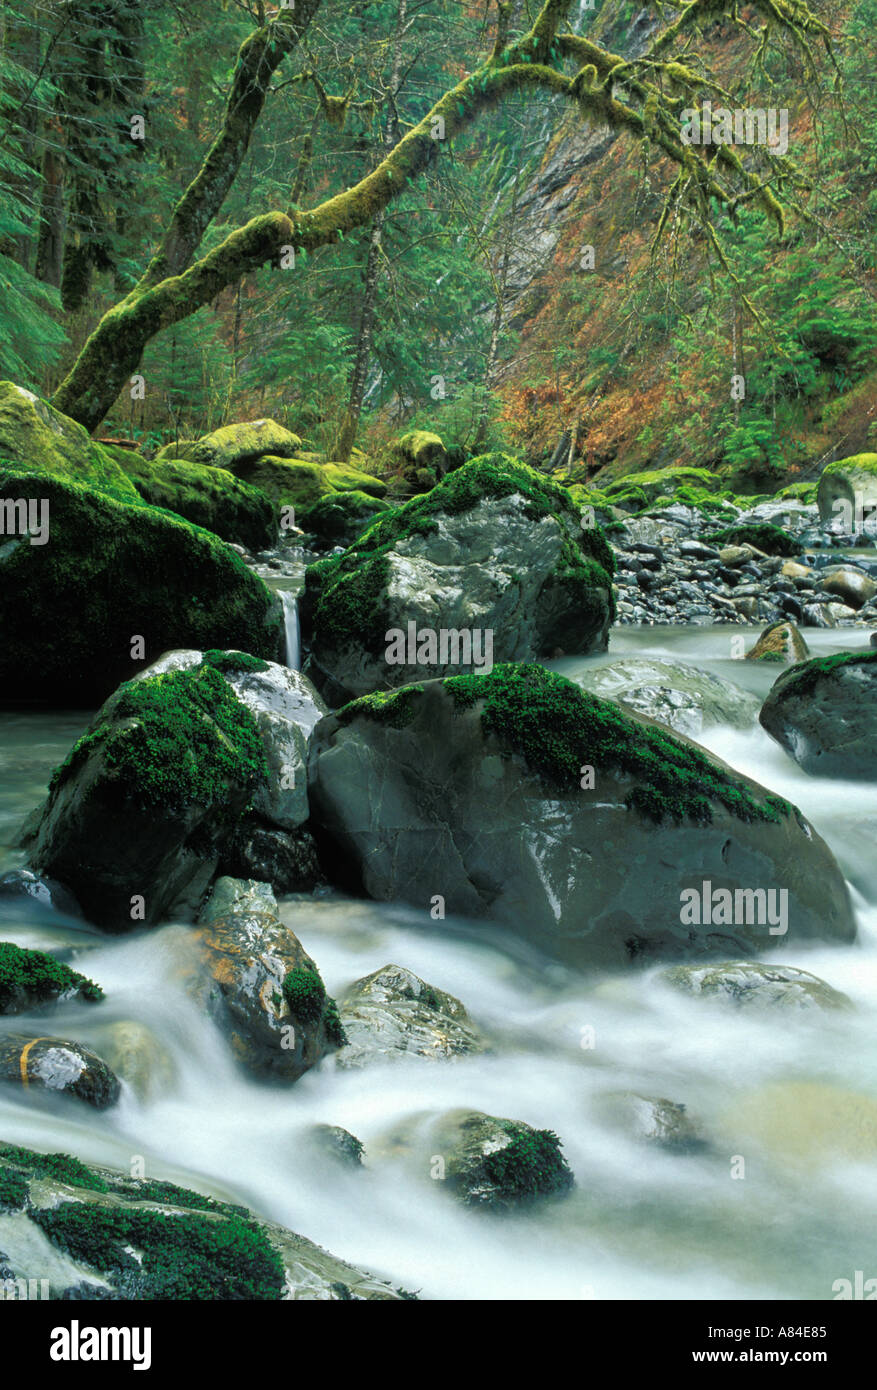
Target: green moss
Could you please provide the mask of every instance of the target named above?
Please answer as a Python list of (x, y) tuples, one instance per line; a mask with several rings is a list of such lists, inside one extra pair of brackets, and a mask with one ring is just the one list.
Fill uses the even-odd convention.
[(263, 672), (270, 669), (268, 663), (245, 652), (228, 652), (214, 649), (203, 652), (203, 662), (207, 663), (222, 674), (234, 674)]
[(347, 1042), (335, 999), (328, 996), (319, 972), (311, 965), (302, 965), (290, 970), (284, 978), (283, 993), (294, 1017), (307, 1022), (319, 1023), (322, 1018), (328, 1039), (339, 1047)]
[(134, 1201), (173, 1205), (185, 1208), (246, 1217), (249, 1213), (245, 1207), (222, 1202), (168, 1181), (118, 1178), (109, 1182), (109, 1190)]
[(124, 684), (106, 707), (97, 724), (78, 741), (51, 779), (51, 791), (62, 784), (97, 746), (101, 749), (107, 768), (115, 774), (125, 794), (139, 803), (173, 809), (195, 802), (204, 806), (225, 801), (229, 783), (254, 789), (269, 778), (263, 744), (253, 716), (213, 666), (205, 664), (193, 669), (172, 671)]
[(11, 943), (0, 942), (0, 1015), (17, 1007), (23, 995), (26, 1008), (30, 1002), (45, 1003), (57, 1000), (60, 996), (75, 993), (87, 1001), (95, 1002), (103, 998), (103, 990), (83, 975), (58, 961), (52, 956), (40, 951), (21, 948)]
[(0, 1213), (21, 1210), (27, 1203), (29, 1190), (27, 1180), (20, 1173), (7, 1171), (0, 1171)]
[(638, 493), (647, 501), (657, 497), (662, 493), (672, 494), (682, 485), (698, 486), (705, 491), (716, 492), (722, 483), (720, 477), (706, 469), (686, 466), (672, 466), (663, 469), (643, 471), (625, 475), (602, 484), (602, 490), (615, 502), (620, 495)]
[(776, 693), (784, 696), (791, 695), (797, 698), (810, 693), (821, 679), (841, 670), (854, 666), (870, 666), (877, 663), (877, 650), (869, 650), (861, 652), (844, 652), (829, 656), (816, 658), (795, 665), (782, 675), (773, 688)]
[(499, 1123), (503, 1131), (510, 1136), (510, 1143), (501, 1149), (485, 1154), (483, 1165), (487, 1178), (500, 1189), (502, 1196), (522, 1202), (541, 1196), (569, 1190), (573, 1184), (572, 1174), (563, 1156), (559, 1137), (551, 1130), (535, 1129), (502, 1119)]
[(362, 491), (354, 490), (345, 492), (332, 492), (321, 497), (312, 505), (299, 508), (296, 514), (297, 525), (326, 541), (348, 545), (366, 530), (381, 513), (389, 509), (389, 504)]
[(854, 473), (877, 474), (877, 453), (863, 453), (827, 464), (821, 476), (830, 478), (839, 474)]
[(548, 516), (563, 517), (577, 534), (574, 543), (566, 529), (560, 564), (552, 582), (571, 586), (580, 602), (599, 607), (602, 601), (592, 590), (603, 589), (611, 596), (614, 555), (599, 526), (582, 531), (579, 525), (579, 510), (567, 490), (506, 454), (486, 454), (473, 459), (444, 478), (432, 491), (380, 516), (374, 524), (340, 556), (329, 557), (307, 568), (303, 613), (310, 621), (316, 642), (331, 648), (355, 641), (372, 651), (381, 648), (388, 623), (385, 594), (389, 578), (388, 552), (404, 539), (435, 532), (439, 514), (457, 515), (472, 509), (486, 498), (500, 499), (516, 493), (524, 498), (524, 514), (536, 521)]
[(410, 724), (416, 713), (418, 702), (417, 696), (423, 692), (423, 685), (404, 686), (396, 691), (380, 691), (361, 697), (338, 710), (335, 717), (342, 726), (362, 714), (367, 714), (373, 721), (386, 723), (395, 728), (401, 728)]
[(793, 557), (802, 553), (803, 547), (799, 541), (780, 528), (768, 523), (750, 523), (733, 525), (711, 535), (707, 538), (714, 543), (727, 546), (736, 545), (749, 545), (771, 556)]
[(57, 1247), (101, 1272), (128, 1298), (161, 1300), (280, 1300), (284, 1285), (283, 1264), (263, 1232), (253, 1223), (235, 1216), (223, 1217), (166, 1214), (152, 1211), (120, 1208), (109, 1210), (92, 1203), (64, 1203), (50, 1209), (32, 1209), (31, 1218)]
[(73, 482), (85, 483), (107, 495), (137, 502), (137, 493), (132, 483), (118, 464), (113, 453), (92, 439), (83, 427), (57, 411), (44, 400), (31, 397), (12, 382), (0, 382), (0, 456), (9, 467)]
[(238, 542), (251, 549), (260, 549), (273, 544), (277, 534), (277, 518), (273, 504), (260, 490), (241, 481), (228, 471), (189, 461), (162, 459), (150, 462), (134, 452), (118, 450), (116, 456), (125, 455), (121, 462), (141, 498), (149, 504), (170, 511), (227, 540)]
[(0, 700), (49, 698), (53, 704), (96, 705), (144, 663), (131, 660), (132, 638), (142, 637), (149, 661), (173, 648), (242, 649), (262, 658), (277, 659), (283, 644), (281, 608), (265, 584), (250, 571), (238, 555), (214, 535), (174, 515), (141, 503), (120, 502), (80, 484), (0, 468), (0, 497), (41, 497), (50, 502), (50, 543), (41, 547), (18, 541), (0, 547), (0, 590), (3, 594), (3, 642), (0, 646)]
[[(482, 728), (496, 737), (508, 752), (520, 755), (550, 786), (568, 794), (580, 786), (581, 766), (610, 767), (629, 775), (636, 783), (626, 798), (627, 806), (656, 821), (691, 819), (704, 824), (712, 821), (712, 801), (717, 801), (743, 821), (778, 821), (792, 811), (788, 803), (773, 795), (759, 802), (743, 783), (716, 765), (698, 749), (683, 744), (669, 734), (634, 721), (616, 705), (589, 694), (561, 676), (535, 664), (500, 664), (488, 675), (470, 675), (448, 678), (444, 683), (458, 707), (468, 709), (479, 705)], [(360, 701), (346, 709), (350, 720)]]
[(52, 1178), (67, 1185), (104, 1193), (108, 1191), (107, 1183), (96, 1173), (73, 1156), (63, 1153), (42, 1153), (11, 1144), (0, 1144), (0, 1161), (12, 1164), (25, 1171), (29, 1176)]

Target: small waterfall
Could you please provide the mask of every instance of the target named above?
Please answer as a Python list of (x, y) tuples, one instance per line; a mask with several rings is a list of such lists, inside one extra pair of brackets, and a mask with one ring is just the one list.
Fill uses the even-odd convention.
[(283, 608), (285, 637), (285, 664), (289, 669), (300, 670), (301, 653), (300, 648), (300, 629), (296, 595), (288, 591), (279, 591), (279, 597)]

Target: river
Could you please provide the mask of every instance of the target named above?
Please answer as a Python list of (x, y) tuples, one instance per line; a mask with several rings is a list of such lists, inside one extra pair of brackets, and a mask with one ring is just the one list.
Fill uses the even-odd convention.
[[(51, 1016), (51, 1033), (98, 1045), (109, 1020), (136, 1019), (160, 1039), (172, 1058), (174, 1076), (149, 1100), (125, 1087), (120, 1105), (103, 1113), (0, 1086), (0, 1138), (127, 1169), (141, 1157), (146, 1173), (247, 1203), (341, 1256), (432, 1298), (555, 1299), (831, 1298), (836, 1279), (877, 1276), (871, 1231), (877, 1199), (877, 874), (877, 786), (807, 778), (758, 726), (745, 733), (722, 727), (707, 730), (702, 743), (735, 767), (797, 803), (830, 844), (850, 883), (861, 929), (857, 946), (780, 949), (764, 957), (810, 970), (854, 1000), (854, 1013), (756, 1014), (724, 1009), (668, 991), (656, 969), (583, 978), (510, 943), (507, 932), (458, 918), (431, 923), (424, 912), (331, 895), (287, 899), (281, 913), (318, 964), (331, 994), (387, 962), (399, 963), (460, 998), (491, 1041), (491, 1053), (442, 1064), (421, 1060), (342, 1073), (328, 1060), (289, 1089), (255, 1083), (237, 1072), (221, 1036), (188, 1000), (180, 982), (185, 926), (173, 925), (110, 939), (69, 919), (2, 912), (0, 938), (56, 951), (103, 985), (108, 998), (96, 1008), (72, 1003)], [(427, 1173), (412, 1173), (394, 1156), (386, 1135), (414, 1114), (464, 1105), (556, 1130), (576, 1176), (571, 1197), (504, 1220), (460, 1209)], [(49, 775), (87, 721), (83, 714), (0, 712), (0, 872), (22, 861), (11, 845), (18, 825), (43, 795)], [(565, 674), (631, 654), (688, 660), (764, 695), (778, 669), (731, 659), (732, 628), (615, 628), (608, 655), (552, 663)], [(713, 1142), (702, 1151), (680, 1156), (636, 1141), (610, 1123), (600, 1096), (627, 1089), (684, 1103)], [(315, 1159), (302, 1136), (315, 1121), (343, 1125), (365, 1142), (366, 1168), (331, 1171)], [(807, 631), (813, 655), (867, 644), (867, 633)], [(36, 1014), (0, 1020), (9, 1032), (47, 1027)], [(783, 1127), (784, 1095), (799, 1118)]]

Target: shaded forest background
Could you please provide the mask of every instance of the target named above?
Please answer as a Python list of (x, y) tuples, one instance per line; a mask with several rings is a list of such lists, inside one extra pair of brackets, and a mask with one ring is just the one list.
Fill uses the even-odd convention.
[[(813, 8), (836, 35), (845, 96), (840, 102), (829, 81), (808, 82), (799, 60), (769, 53), (754, 85), (739, 35), (707, 31), (717, 75), (746, 104), (789, 109), (790, 154), (813, 179), (806, 219), (794, 219), (781, 243), (760, 213), (744, 206), (728, 235), (734, 279), (711, 262), (706, 243), (691, 227), (672, 230), (654, 258), (649, 252), (670, 171), (647, 148), (585, 124), (578, 112), (552, 98), (514, 96), (453, 144), (439, 141), (436, 164), (372, 225), (285, 268), (256, 271), (150, 343), (141, 365), (143, 400), (124, 392), (99, 433), (152, 447), (254, 416), (270, 416), (331, 457), (354, 391), (361, 406), (356, 444), (370, 457), (403, 429), (428, 427), (464, 450), (505, 447), (578, 480), (679, 463), (726, 469), (754, 484), (811, 475), (826, 460), (877, 448), (877, 316), (874, 231), (877, 224), (877, 96), (873, 81), (877, 0), (848, 5), (819, 0)], [(0, 64), (0, 374), (45, 395), (54, 391), (103, 313), (136, 283), (219, 125), (239, 45), (272, 7), (214, 0), (69, 0), (61, 5), (15, 0), (4, 9)], [(202, 244), (207, 251), (256, 210), (308, 207), (359, 180), (446, 89), (472, 68), (492, 34), (495, 7), (447, 0), (328, 4), (292, 62), (279, 70), (238, 178)], [(640, 52), (658, 20), (626, 0), (579, 1), (571, 27), (628, 56)], [(731, 371), (746, 376), (746, 400), (730, 399)], [(143, 139), (131, 139), (134, 116), (142, 117)], [(594, 247), (594, 269), (584, 268), (584, 246)]]

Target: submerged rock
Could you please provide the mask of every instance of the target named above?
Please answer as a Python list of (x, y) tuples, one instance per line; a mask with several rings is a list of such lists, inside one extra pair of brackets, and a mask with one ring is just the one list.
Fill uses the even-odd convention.
[(345, 1068), (360, 1067), (378, 1060), (391, 1060), (410, 1055), (442, 1059), (484, 1051), (484, 1045), (459, 1000), (426, 983), (410, 971), (395, 965), (388, 965), (358, 981), (345, 992), (339, 1003), (341, 1019), (349, 1043), (337, 1053), (336, 1064)]
[(120, 1092), (120, 1083), (103, 1059), (83, 1044), (59, 1038), (13, 1033), (0, 1034), (0, 1080), (21, 1085), (25, 1089), (35, 1087), (49, 1092), (73, 1096), (99, 1109), (108, 1108), (117, 1102)]
[(814, 659), (781, 675), (771, 689), (758, 716), (763, 727), (805, 771), (813, 775), (856, 780), (873, 780), (877, 775), (877, 651), (867, 650)]
[(685, 1105), (671, 1100), (641, 1095), (630, 1091), (608, 1094), (599, 1098), (599, 1109), (611, 1122), (637, 1140), (677, 1153), (698, 1153), (708, 1145), (699, 1125), (692, 1120)]
[(108, 1064), (119, 1078), (128, 1084), (141, 1101), (149, 1101), (167, 1094), (177, 1081), (177, 1069), (171, 1054), (162, 1041), (150, 1028), (135, 1020), (119, 1020), (102, 1026), (95, 1033), (95, 1040)]
[(537, 472), (503, 455), (485, 455), (452, 472), (432, 492), (382, 516), (349, 550), (308, 567), (301, 607), (302, 634), (312, 651), (304, 669), (332, 703), (420, 678), (476, 670), (495, 661), (584, 652), (604, 645), (614, 609), (610, 580), (615, 561), (599, 529), (582, 530), (580, 513), (567, 492)]
[(331, 1255), (310, 1241), (239, 1206), (163, 1181), (135, 1178), (108, 1168), (87, 1166), (66, 1154), (47, 1154), (0, 1143), (0, 1213), (13, 1217), (3, 1222), (5, 1278), (47, 1280), (52, 1299), (197, 1300), (239, 1301), (405, 1299), (413, 1295)]
[(81, 484), (37, 472), (0, 467), (0, 500), (38, 498), (48, 506), (49, 543), (31, 544), (27, 536), (16, 536), (0, 545), (0, 702), (44, 701), (55, 707), (97, 705), (120, 683), (143, 670), (143, 660), (173, 647), (244, 648), (260, 657), (275, 658), (282, 648), (281, 604), (235, 552), (209, 532), (139, 501), (130, 503)]
[(522, 1121), (500, 1118), (476, 1110), (458, 1109), (433, 1117), (414, 1117), (389, 1136), (389, 1150), (423, 1175), (443, 1182), (461, 1204), (490, 1211), (506, 1211), (525, 1208), (538, 1200), (566, 1195), (574, 1186), (573, 1175), (562, 1152), (562, 1143), (553, 1131), (534, 1128)]
[(362, 1167), (362, 1156), (364, 1152), (364, 1144), (346, 1129), (336, 1125), (316, 1124), (309, 1130), (306, 1138), (314, 1152), (318, 1155), (342, 1166), (353, 1168)]
[(754, 646), (746, 655), (747, 660), (791, 664), (806, 660), (809, 655), (809, 648), (794, 623), (787, 621), (781, 621), (770, 625), (762, 632)]
[(720, 1118), (727, 1137), (739, 1153), (743, 1144), (756, 1144), (778, 1160), (811, 1165), (865, 1162), (872, 1164), (877, 1153), (877, 1101), (870, 1095), (818, 1082), (802, 1081), (780, 1081), (745, 1093), (730, 1103)]
[(10, 908), (17, 916), (23, 910), (31, 909), (38, 914), (56, 913), (78, 918), (82, 916), (80, 907), (73, 895), (65, 886), (56, 880), (38, 875), (27, 869), (17, 869), (0, 876), (0, 922), (7, 915)]
[(694, 996), (713, 999), (742, 1008), (793, 1010), (832, 1010), (853, 1008), (850, 999), (818, 977), (793, 967), (771, 965), (750, 961), (732, 961), (708, 966), (679, 966), (663, 972), (661, 978), (673, 987)]
[(278, 918), (276, 900), (267, 884), (219, 878), (194, 934), (201, 967), (190, 979), (190, 990), (206, 1004), (239, 1061), (255, 1074), (294, 1082), (324, 1056), (342, 1046), (346, 1040), (335, 1002), (328, 996), (315, 963), (304, 950), (293, 931)]
[(743, 729), (752, 727), (757, 721), (759, 702), (757, 697), (727, 679), (722, 679), (689, 663), (632, 657), (581, 672), (575, 676), (576, 684), (601, 698), (615, 700), (640, 714), (656, 720), (690, 737), (696, 738), (706, 728), (724, 724)]
[[(740, 954), (804, 939), (853, 940), (856, 928), (846, 885), (829, 849), (797, 810), (683, 739), (580, 690), (578, 686), (540, 666), (501, 666), (490, 674), (432, 682), (362, 699), (320, 722), (313, 738), (309, 777), (313, 820), (369, 897), (418, 903), (427, 914), (438, 895), (447, 911), (502, 921), (547, 952), (579, 966), (616, 966), (663, 955)], [(770, 934), (767, 922), (695, 918), (684, 906), (708, 878), (715, 889), (786, 889), (788, 936)]]

